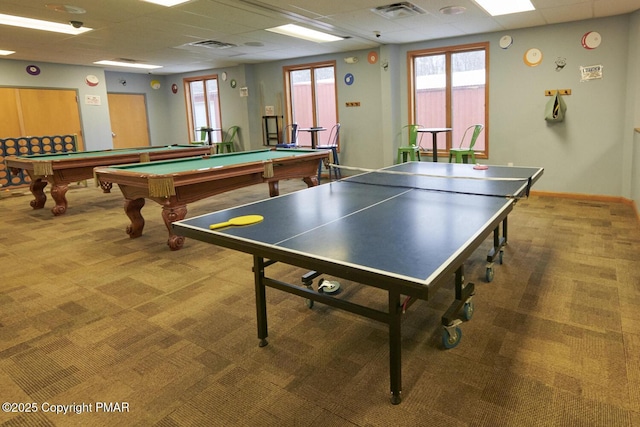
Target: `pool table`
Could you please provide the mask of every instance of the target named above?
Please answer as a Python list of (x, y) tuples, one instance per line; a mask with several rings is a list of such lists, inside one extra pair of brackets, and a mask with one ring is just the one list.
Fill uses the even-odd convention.
[(162, 217), (169, 233), (168, 245), (171, 250), (178, 250), (184, 245), (184, 236), (175, 235), (170, 223), (184, 219), (187, 213), (186, 204), (231, 190), (264, 182), (268, 183), (270, 196), (279, 195), (278, 182), (282, 179), (302, 178), (309, 188), (318, 185), (317, 172), (319, 162), (328, 157), (330, 151), (324, 150), (281, 149), (272, 150), (264, 149), (255, 151), (239, 152), (140, 164), (134, 164), (94, 168), (94, 175), (98, 186), (102, 182), (117, 183), (125, 198), (124, 209), (131, 222), (126, 231), (132, 239), (142, 235), (145, 220), (140, 213), (146, 198), (154, 201), (162, 206)]
[[(74, 152), (11, 156), (5, 158), (6, 165), (14, 174), (18, 174), (20, 170), (26, 171), (31, 179), (30, 190), (34, 197), (30, 204), (33, 209), (40, 209), (44, 207), (46, 200), (44, 189), (47, 183), (51, 183), (51, 194), (56, 204), (51, 210), (55, 216), (61, 215), (66, 212), (68, 204), (65, 195), (68, 189), (68, 184), (92, 178), (94, 167), (103, 166), (171, 159), (211, 154), (212, 147), (208, 146), (186, 145), (169, 145), (167, 146), (151, 146), (135, 148)], [(102, 182), (102, 188), (105, 193), (110, 192), (112, 184), (107, 182)]]

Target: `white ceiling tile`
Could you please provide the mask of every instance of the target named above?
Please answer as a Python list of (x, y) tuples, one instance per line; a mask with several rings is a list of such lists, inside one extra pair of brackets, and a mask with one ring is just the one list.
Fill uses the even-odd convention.
[[(371, 8), (398, 2), (394, 0), (239, 0), (192, 0), (180, 6), (167, 8), (138, 0), (73, 0), (73, 6), (84, 8), (87, 12), (81, 15), (58, 12), (45, 7), (43, 0), (0, 0), (0, 12), (59, 22), (78, 20), (96, 30), (79, 36), (72, 36), (0, 26), (0, 48), (17, 51), (10, 59), (89, 65), (96, 59), (124, 57), (165, 65), (157, 74), (167, 74), (230, 66), (242, 63), (252, 63), (331, 53), (372, 49), (383, 44), (406, 43), (545, 25), (629, 13), (640, 10), (640, 0), (532, 0), (537, 11), (492, 18), (472, 0), (413, 0), (414, 4), (425, 10), (426, 14), (408, 18), (389, 20), (371, 12)], [(295, 39), (267, 32), (263, 29), (287, 23), (296, 23), (312, 28), (329, 29), (332, 33), (351, 37), (341, 42), (320, 44)], [(186, 43), (209, 39), (238, 45), (227, 52), (202, 52), (182, 47)], [(466, 13), (459, 15), (443, 15), (438, 11), (449, 4), (466, 7)], [(264, 46), (246, 46), (247, 42), (261, 42)], [(375, 37), (374, 31), (382, 33), (380, 38)]]

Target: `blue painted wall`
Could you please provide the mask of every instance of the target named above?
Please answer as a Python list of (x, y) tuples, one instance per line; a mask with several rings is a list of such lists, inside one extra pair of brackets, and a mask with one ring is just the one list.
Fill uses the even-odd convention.
[[(104, 72), (98, 68), (39, 63), (43, 73), (35, 79), (24, 72), (26, 62), (0, 59), (0, 86), (58, 88), (78, 88), (82, 100), (84, 94), (100, 95), (104, 104), (99, 107), (80, 105), (86, 149), (108, 148), (111, 142), (106, 92), (146, 93), (152, 145), (188, 142), (185, 100), (181, 80), (187, 76), (228, 73), (228, 82), (219, 81), (224, 127), (240, 125), (240, 142), (243, 150), (262, 148), (262, 117), (265, 105), (274, 105), (279, 112), (284, 110), (283, 65), (335, 60), (337, 64), (339, 119), (342, 124), (342, 163), (358, 167), (375, 168), (392, 164), (400, 141), (398, 130), (408, 121), (407, 51), (441, 46), (490, 41), (490, 120), (488, 128), (490, 156), (486, 163), (543, 166), (546, 173), (535, 188), (542, 191), (625, 197), (640, 205), (640, 134), (634, 131), (640, 124), (640, 12), (629, 15), (510, 31), (515, 43), (507, 50), (498, 48), (498, 39), (508, 32), (494, 33), (404, 45), (385, 45), (376, 50), (379, 56), (378, 64), (368, 64), (366, 51), (240, 66), (181, 75), (160, 76), (132, 73)], [(573, 95), (565, 97), (568, 108), (565, 122), (551, 125), (544, 121), (545, 89), (570, 88)], [(581, 83), (579, 66), (604, 65), (604, 79)], [(597, 30), (602, 36), (602, 46), (593, 50), (584, 49), (580, 44), (583, 33)], [(532, 46), (541, 49), (545, 57), (538, 67), (527, 67), (523, 61), (524, 52)], [(105, 83), (91, 89), (83, 83), (86, 74), (95, 74)], [(554, 63), (557, 56), (567, 58), (567, 67), (558, 72)], [(344, 85), (343, 76), (351, 72), (355, 77), (354, 85)], [(357, 56), (360, 62), (347, 65), (342, 59), (347, 56)], [(149, 86), (152, 79), (161, 81), (161, 89), (155, 90)], [(248, 88), (249, 97), (240, 97), (241, 87)], [(346, 107), (345, 102), (360, 102), (361, 107)], [(176, 95), (170, 91), (174, 82), (180, 88)], [(235, 89), (229, 86), (231, 78), (239, 83)]]

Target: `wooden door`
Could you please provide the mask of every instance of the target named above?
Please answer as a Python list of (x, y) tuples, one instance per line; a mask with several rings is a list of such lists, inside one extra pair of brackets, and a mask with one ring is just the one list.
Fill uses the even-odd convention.
[(84, 146), (82, 136), (79, 109), (77, 101), (77, 94), (76, 90), (48, 89), (3, 88), (0, 92), (0, 121), (1, 137), (45, 136), (75, 134), (79, 136), (77, 150), (83, 150)]
[(12, 138), (22, 136), (19, 116), (18, 89), (14, 88), (0, 88), (0, 138)]
[(123, 94), (109, 93), (108, 98), (111, 127), (113, 139), (113, 149), (149, 146), (150, 144), (145, 96), (142, 94)]

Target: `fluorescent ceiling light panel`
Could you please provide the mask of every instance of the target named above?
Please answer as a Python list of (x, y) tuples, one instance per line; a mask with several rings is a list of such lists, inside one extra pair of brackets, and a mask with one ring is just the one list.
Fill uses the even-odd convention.
[(535, 9), (530, 0), (473, 0), (492, 16), (496, 16), (517, 13), (535, 10)]
[(265, 29), (268, 31), (302, 39), (318, 43), (338, 41), (344, 39), (340, 37), (292, 24), (288, 24), (282, 26)]
[(13, 54), (16, 52), (14, 51), (4, 50), (0, 50), (0, 55), (8, 55)]
[(94, 64), (111, 66), (126, 67), (132, 68), (149, 69), (153, 69), (162, 68), (162, 66), (145, 64), (138, 63), (122, 62), (106, 60), (102, 60), (100, 61), (94, 62)]
[(160, 5), (164, 6), (169, 7), (188, 2), (189, 0), (143, 0), (143, 1)]
[(55, 32), (67, 34), (76, 35), (92, 30), (92, 28), (84, 27), (76, 28), (66, 23), (65, 24), (35, 19), (21, 17), (12, 15), (0, 14), (0, 25), (6, 25), (25, 28)]

